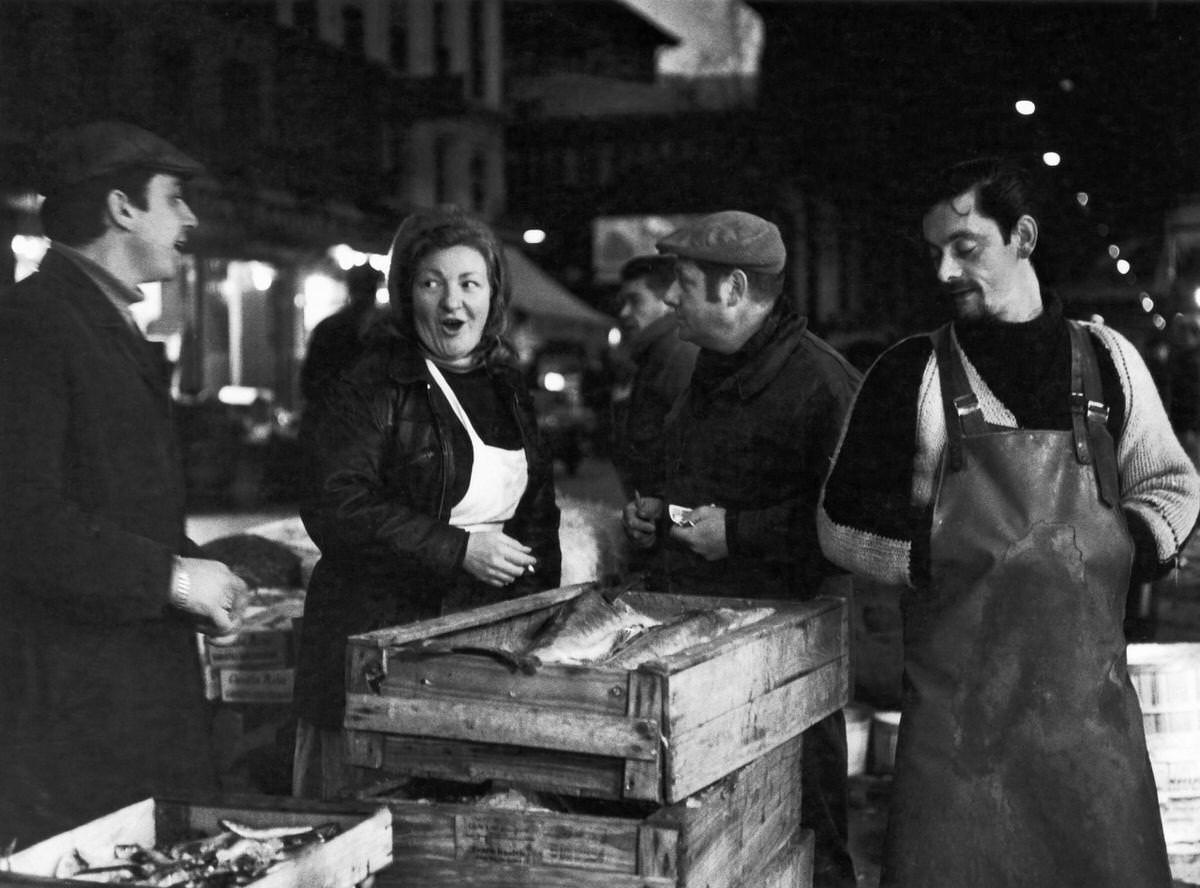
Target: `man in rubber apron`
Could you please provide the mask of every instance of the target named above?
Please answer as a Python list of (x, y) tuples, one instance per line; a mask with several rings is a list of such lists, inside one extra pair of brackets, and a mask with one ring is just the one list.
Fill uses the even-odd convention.
[(1200, 489), (1195, 471), (1172, 431), (1148, 370), (1132, 343), (1106, 326), (1068, 321), (1054, 294), (1042, 291), (1031, 260), (1039, 233), (1025, 172), (1003, 159), (987, 158), (956, 165), (931, 183), (921, 232), (955, 321), (933, 332), (896, 343), (872, 368), (859, 391), (825, 487), (818, 520), (822, 547), (832, 562), (900, 589), (904, 626), (904, 698), (882, 884), (910, 888), (1170, 886), (1171, 880), (1139, 705), (1128, 678), (1122, 625), (1131, 575), (1145, 581), (1168, 573), (1196, 520)]

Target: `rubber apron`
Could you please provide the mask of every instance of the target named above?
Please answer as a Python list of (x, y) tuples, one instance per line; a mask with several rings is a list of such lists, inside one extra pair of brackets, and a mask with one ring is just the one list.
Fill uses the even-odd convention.
[(476, 431), (460, 402), (436, 365), (426, 358), (426, 365), (432, 377), (445, 396), (454, 414), (467, 432), (471, 442), (473, 453), (471, 475), (468, 488), (462, 499), (452, 507), (449, 519), (451, 525), (473, 532), (501, 530), (505, 521), (513, 517), (528, 482), (528, 464), (524, 449), (508, 450), (485, 444)]
[(1171, 881), (1139, 705), (1127, 673), (1122, 625), (1133, 547), (1119, 504), (1115, 455), (1089, 333), (1071, 322), (1072, 431), (989, 428), (968, 385), (951, 326), (934, 333), (949, 437), (932, 518), (930, 587), (916, 590), (904, 600), (905, 695), (881, 885), (911, 888), (1169, 887)]

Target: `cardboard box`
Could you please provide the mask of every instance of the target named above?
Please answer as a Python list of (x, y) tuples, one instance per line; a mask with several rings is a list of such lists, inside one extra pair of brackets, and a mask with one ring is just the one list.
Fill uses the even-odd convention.
[(243, 629), (231, 643), (218, 645), (210, 643), (204, 636), (198, 636), (207, 698), (232, 703), (291, 703), (294, 680), (295, 653), (297, 642), (295, 624), (303, 615), (305, 589), (258, 589), (253, 591), (244, 618)]
[(0, 869), (0, 884), (72, 887), (97, 884), (91, 880), (54, 878), (63, 859), (88, 849), (101, 857), (110, 856), (117, 844), (138, 844), (146, 848), (182, 841), (197, 835), (216, 835), (222, 831), (219, 821), (225, 818), (251, 827), (317, 826), (336, 821), (343, 830), (331, 840), (306, 846), (297, 856), (279, 862), (251, 884), (256, 888), (351, 888), (388, 866), (392, 857), (392, 819), (388, 808), (364, 803), (319, 803), (280, 797), (243, 797), (214, 803), (147, 799), (36, 844), (11, 856)]
[(661, 804), (678, 802), (780, 745), (848, 702), (847, 615), (841, 599), (823, 598), (801, 603), (629, 592), (624, 598), (638, 608), (668, 619), (700, 608), (772, 606), (776, 612), (768, 618), (636, 669), (549, 664), (529, 675), (485, 654), (490, 649), (521, 650), (556, 610), (588, 589), (583, 585), (544, 592), (462, 613), (350, 638), (347, 667), (347, 732), (350, 764), (391, 774), (424, 776), (472, 783), (489, 778), (524, 787), (598, 798), (647, 800)]

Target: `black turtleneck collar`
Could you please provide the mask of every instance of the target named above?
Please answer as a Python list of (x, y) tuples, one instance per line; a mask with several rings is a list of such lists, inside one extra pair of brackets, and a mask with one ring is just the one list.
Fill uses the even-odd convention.
[(1020, 426), (1028, 428), (1069, 428), (1070, 339), (1060, 299), (1051, 292), (1043, 291), (1043, 313), (1027, 322), (1011, 323), (987, 321), (966, 324), (956, 321), (955, 331), (964, 352), (994, 393), (1013, 413)]

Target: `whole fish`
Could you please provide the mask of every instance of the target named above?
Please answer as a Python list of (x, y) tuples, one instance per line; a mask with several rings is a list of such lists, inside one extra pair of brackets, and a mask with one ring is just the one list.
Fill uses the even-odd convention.
[(620, 648), (605, 661), (604, 665), (631, 669), (645, 662), (662, 658), (697, 645), (713, 640), (721, 635), (752, 624), (774, 614), (774, 608), (760, 608), (738, 609), (719, 607), (711, 610), (693, 611), (679, 620), (654, 628)]
[(597, 589), (590, 589), (568, 603), (526, 653), (541, 663), (560, 663), (581, 664), (602, 660), (623, 644), (647, 629), (659, 625), (661, 621), (638, 610), (619, 598), (611, 602)]

